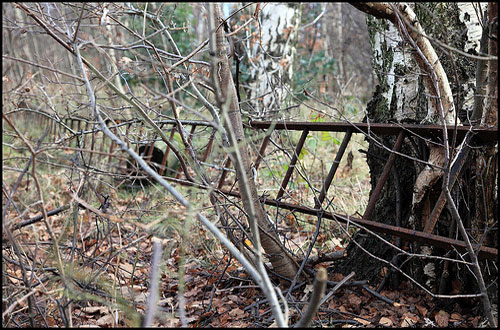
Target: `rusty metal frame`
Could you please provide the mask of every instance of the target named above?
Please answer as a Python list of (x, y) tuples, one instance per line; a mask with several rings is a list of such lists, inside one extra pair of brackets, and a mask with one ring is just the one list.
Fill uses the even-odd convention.
[[(461, 252), (466, 250), (465, 242), (432, 234), (433, 228), (446, 201), (440, 196), (432, 212), (427, 220), (423, 231), (418, 231), (368, 220), (386, 182), (405, 137), (413, 135), (435, 141), (442, 139), (443, 127), (438, 125), (383, 124), (377, 123), (336, 123), (314, 122), (290, 122), (250, 121), (250, 127), (254, 129), (267, 129), (271, 127), (275, 130), (290, 130), (303, 131), (295, 148), (286, 174), (281, 184), (280, 189), (275, 199), (260, 197), (262, 203), (305, 214), (316, 215), (320, 212), (324, 218), (336, 220), (343, 223), (354, 223), (376, 232), (383, 233), (447, 249), (456, 249)], [(351, 217), (335, 213), (327, 212), (321, 207), (330, 186), (353, 133), (362, 133), (370, 135), (389, 135), (398, 136), (376, 186), (373, 191), (362, 218)], [(314, 208), (290, 203), (281, 200), (284, 194), (307, 136), (312, 131), (345, 132), (343, 140), (321, 189)], [(456, 143), (461, 143), (464, 138), (473, 136), (476, 142), (481, 143), (497, 141), (497, 128), (461, 126), (454, 127), (448, 126), (448, 134), (456, 134)], [(222, 189), (225, 183), (227, 171), (231, 164), (231, 159), (227, 156), (216, 190), (219, 193), (240, 198), (238, 191)], [(478, 258), (497, 260), (498, 250), (490, 247), (480, 246), (474, 246), (478, 251)], [(254, 168), (258, 169), (270, 139), (269, 132), (262, 143), (254, 163)], [(463, 154), (452, 169), (450, 186), (456, 181), (466, 156)], [(213, 126), (210, 122), (196, 121), (185, 121), (184, 125), (192, 125), (188, 140), (191, 140), (197, 126)], [(213, 189), (190, 181), (177, 178), (165, 177), (165, 179), (184, 185), (193, 186), (206, 189)], [(211, 151), (215, 134), (212, 134), (203, 157), (204, 162)], [(160, 176), (163, 174), (164, 165), (170, 149), (167, 145), (161, 168)], [(176, 125), (175, 121), (162, 121), (161, 124), (171, 124)], [(126, 122), (128, 134), (130, 126), (134, 121)], [(93, 147), (95, 134), (92, 134), (92, 149)], [(101, 145), (103, 149), (104, 143), (104, 137)], [(172, 130), (171, 139), (175, 130)]]
[[(260, 201), (264, 204), (277, 207), (295, 212), (311, 215), (317, 215), (320, 211), (323, 218), (334, 220), (344, 223), (358, 224), (376, 232), (383, 233), (403, 238), (410, 240), (423, 242), (429, 245), (439, 247), (450, 250), (455, 248), (460, 252), (466, 252), (466, 246), (464, 241), (457, 240), (424, 232), (381, 223), (373, 221), (341, 214), (324, 211), (323, 209), (313, 208), (301, 205), (271, 199), (260, 196)], [(473, 246), (478, 252), (478, 257), (482, 259), (497, 260), (498, 256), (498, 250), (494, 248), (475, 245)], [(187, 186), (191, 186), (203, 189), (213, 189), (212, 187), (203, 185), (189, 181), (174, 178), (166, 177), (165, 180)], [(233, 190), (215, 189), (215, 192), (226, 195), (241, 198), (239, 192)]]
[[(269, 199), (262, 200), (265, 204), (309, 214), (317, 215), (320, 210), (324, 217), (345, 222), (353, 221), (375, 231), (385, 233), (450, 249), (454, 247), (461, 251), (465, 250), (465, 242), (431, 234), (435, 223), (446, 201), (442, 197), (438, 200), (430, 216), (423, 232), (384, 224), (368, 220), (382, 191), (384, 185), (387, 180), (403, 142), (405, 136), (415, 135), (421, 138), (427, 138), (438, 142), (442, 137), (443, 127), (438, 125), (381, 124), (355, 123), (296, 122), (285, 121), (281, 122), (259, 121), (250, 121), (250, 127), (257, 129), (267, 129), (272, 127), (276, 130), (302, 130), (302, 135), (297, 146), (278, 194), (275, 200)], [(334, 177), (337, 168), (348, 144), (352, 133), (362, 133), (372, 135), (397, 135), (396, 141), (375, 188), (372, 193), (362, 219), (352, 218), (344, 215), (328, 213), (321, 209), (321, 205), (326, 195), (328, 189)], [(296, 158), (300, 152), (309, 131), (346, 132), (344, 139), (321, 190), (319, 198), (315, 202), (315, 209), (280, 201), (295, 165)], [(497, 128), (461, 126), (454, 127), (448, 126), (448, 134), (456, 133), (456, 143), (460, 143), (465, 138), (472, 138), (467, 133), (471, 132), (478, 143), (495, 141), (497, 137)], [(479, 253), (481, 258), (496, 259), (498, 255), (497, 249), (486, 247), (480, 247)], [(463, 164), (462, 159), (452, 170), (452, 184), (454, 183)], [(260, 152), (258, 157), (262, 157)]]
[[(397, 136), (400, 131), (405, 131), (410, 135), (414, 135), (429, 138), (435, 141), (441, 139), (443, 135), (443, 126), (437, 125), (390, 124), (374, 123), (313, 122), (300, 122), (280, 121), (276, 122), (268, 121), (250, 121), (250, 127), (258, 129), (266, 129), (273, 126), (275, 130), (297, 130), (301, 131), (307, 129), (311, 131), (340, 132), (345, 132), (349, 129), (353, 129), (353, 133), (360, 133), (380, 135), (392, 135)], [(461, 142), (469, 131), (475, 134), (475, 139), (479, 142), (488, 142), (498, 140), (497, 134), (498, 130), (496, 127), (464, 126), (448, 126), (447, 128), (449, 137), (456, 131), (457, 135), (457, 143)]]
[(309, 130), (305, 128), (302, 132), (302, 133), (296, 146), (294, 154), (293, 154), (286, 173), (280, 186), (279, 192), (278, 193), (276, 197), (276, 201), (281, 199), (283, 195), (293, 172), (303, 146), (309, 132)]
[(400, 131), (391, 153), (385, 165), (382, 173), (379, 179), (370, 199), (363, 215), (363, 219), (369, 218), (375, 207), (375, 205), (379, 197), (384, 185), (388, 178), (392, 167), (393, 167), (397, 154), (394, 152), (398, 152), (400, 149), (405, 136), (405, 131)]
[(335, 159), (332, 164), (319, 195), (318, 200), (316, 204), (316, 208), (319, 208), (323, 202), (325, 198), (329, 188), (332, 182), (344, 153), (351, 138), (352, 134), (352, 129), (348, 129), (344, 137)]

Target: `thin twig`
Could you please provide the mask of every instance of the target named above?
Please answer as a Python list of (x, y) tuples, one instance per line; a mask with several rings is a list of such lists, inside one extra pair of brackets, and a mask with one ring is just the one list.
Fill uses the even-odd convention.
[(324, 304), (334, 293), (348, 281), (353, 277), (355, 276), (355, 272), (351, 272), (350, 274), (345, 277), (340, 281), (338, 283), (321, 301), (320, 306)]
[(311, 324), (312, 320), (323, 301), (322, 298), (323, 298), (327, 282), (327, 273), (325, 268), (322, 267), (317, 270), (316, 277), (313, 287), (312, 296), (310, 300), (307, 308), (304, 314), (297, 324), (293, 326), (299, 328), (307, 327)]
[(152, 326), (153, 319), (156, 313), (158, 298), (159, 289), (160, 269), (160, 264), (162, 256), (162, 245), (158, 240), (154, 239), (153, 242), (153, 255), (151, 265), (151, 272), (149, 290), (149, 294), (147, 300), (147, 305), (144, 317), (143, 327), (148, 327)]

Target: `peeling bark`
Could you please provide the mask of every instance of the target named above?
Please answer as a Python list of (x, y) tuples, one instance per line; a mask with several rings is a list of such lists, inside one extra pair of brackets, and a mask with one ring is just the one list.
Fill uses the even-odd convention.
[(252, 114), (263, 119), (272, 110), (279, 110), (286, 97), (286, 86), (290, 84), (293, 76), (293, 65), (295, 54), (295, 48), (300, 20), (300, 5), (295, 3), (267, 3), (263, 8), (259, 16), (261, 27), (247, 41), (249, 67), (250, 73), (250, 85), (248, 101), (252, 102), (253, 109)]

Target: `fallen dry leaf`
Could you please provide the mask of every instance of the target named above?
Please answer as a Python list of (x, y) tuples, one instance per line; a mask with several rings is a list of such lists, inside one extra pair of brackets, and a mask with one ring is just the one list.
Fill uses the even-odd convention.
[(77, 327), (82, 328), (99, 328), (101, 327), (95, 324), (82, 324)]
[(100, 318), (96, 321), (96, 324), (100, 326), (109, 326), (113, 325), (113, 316), (111, 313)]
[(380, 324), (386, 326), (392, 326), (393, 324), (392, 320), (386, 317), (382, 317), (379, 321)]
[(449, 315), (446, 311), (441, 310), (435, 315), (435, 320), (436, 322), (439, 327), (448, 327)]
[(349, 303), (357, 307), (361, 304), (362, 301), (361, 300), (357, 295), (351, 294), (348, 298)]
[(426, 308), (420, 305), (416, 305), (416, 307), (418, 311), (422, 317), (426, 317), (428, 312)]
[(161, 324), (161, 326), (166, 327), (180, 327), (181, 323), (179, 319), (175, 318), (168, 318), (164, 320), (163, 320)]
[(368, 325), (372, 323), (371, 322), (367, 320), (360, 318), (355, 318), (353, 319), (364, 325)]
[(133, 271), (134, 267), (132, 264), (126, 263), (121, 263), (120, 266), (119, 271), (121, 275), (125, 277), (129, 277), (130, 275)]
[(470, 320), (472, 324), (473, 327), (476, 328), (478, 327), (481, 316), (478, 316), (474, 317)]
[(457, 322), (462, 321), (464, 320), (463, 316), (457, 313), (452, 313), (449, 321), (452, 322)]
[(86, 307), (82, 308), (82, 311), (87, 314), (93, 314), (97, 313), (102, 314), (106, 312), (107, 311), (107, 307), (105, 306), (89, 306), (91, 307)]
[(245, 313), (243, 310), (236, 308), (238, 309), (234, 309), (229, 312), (229, 315), (237, 319), (241, 318)]
[(407, 316), (404, 316), (403, 322), (402, 320), (400, 327), (401, 326), (403, 328), (410, 327), (414, 326), (416, 323), (413, 319)]

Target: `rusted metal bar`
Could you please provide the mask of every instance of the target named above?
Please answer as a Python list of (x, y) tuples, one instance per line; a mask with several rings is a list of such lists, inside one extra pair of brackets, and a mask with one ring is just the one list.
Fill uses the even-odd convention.
[[(415, 241), (419, 241), (431, 245), (451, 250), (453, 246), (461, 252), (466, 251), (466, 247), (465, 242), (427, 233), (385, 224), (363, 219), (356, 218), (334, 213), (326, 212), (322, 214), (324, 218), (333, 219), (343, 223), (354, 222), (364, 226), (369, 229), (377, 232), (384, 233)], [(295, 205), (288, 203), (269, 200), (263, 201), (269, 205), (273, 204), (282, 208), (298, 211), (307, 214), (316, 215), (319, 210)], [(478, 257), (495, 260), (498, 256), (498, 249), (481, 246)], [(477, 245), (473, 247), (477, 249)]]
[[(197, 126), (197, 124), (193, 124), (191, 127), (190, 134), (189, 132), (188, 139), (188, 143), (192, 148), (192, 138), (194, 134), (195, 130)], [(182, 173), (182, 171), (178, 171), (176, 175), (176, 178), (179, 179), (181, 177)]]
[(54, 120), (54, 127), (55, 125), (54, 129), (55, 141), (60, 135), (60, 127), (59, 123)]
[[(260, 201), (265, 204), (289, 210), (295, 212), (312, 215), (316, 215), (321, 211), (323, 218), (336, 220), (342, 223), (356, 223), (376, 232), (383, 233), (403, 238), (408, 240), (424, 242), (426, 244), (450, 250), (455, 248), (460, 252), (466, 251), (466, 246), (465, 242), (445, 237), (419, 231), (408, 229), (364, 219), (349, 216), (336, 213), (328, 212), (319, 209), (266, 198), (260, 196)], [(474, 245), (476, 251), (479, 247), (478, 256), (481, 259), (497, 260), (498, 256), (498, 250), (494, 248), (482, 246)], [(187, 181), (168, 177), (164, 179), (183, 185), (191, 186), (203, 189), (210, 189), (210, 187)], [(232, 190), (231, 191), (218, 189), (217, 192), (231, 196), (241, 198), (239, 192)]]
[(150, 162), (154, 150), (155, 140), (154, 138), (153, 141), (148, 145), (146, 145), (144, 152), (144, 160), (149, 164), (147, 165), (151, 165)]
[(56, 132), (57, 126), (55, 120), (51, 120), (51, 132), (54, 142), (57, 138), (57, 130)]
[[(317, 122), (293, 122), (283, 121), (274, 123), (270, 121), (251, 121), (250, 124), (253, 128), (265, 129), (270, 127), (271, 125), (275, 125), (274, 129), (279, 130), (299, 130), (320, 131), (343, 132), (353, 128), (353, 133), (373, 133), (379, 135), (398, 135), (400, 131), (406, 131), (410, 134), (416, 134), (426, 138), (430, 138), (436, 140), (442, 139), (442, 134), (443, 126), (437, 125), (418, 125), (404, 124), (368, 123), (351, 123)], [(468, 131), (472, 131), (478, 142), (486, 142), (497, 141), (497, 135), (498, 129), (497, 127), (461, 126), (457, 126), (457, 143), (461, 142)], [(454, 126), (447, 126), (449, 137), (454, 132)]]
[[(124, 164), (125, 162), (125, 157), (120, 157), (119, 159), (118, 168), (121, 169), (126, 167), (126, 164)], [(118, 129), (117, 127), (116, 129)], [(128, 128), (128, 125), (127, 126)]]
[[(169, 153), (165, 152), (161, 162), (159, 174), (161, 176), (163, 176), (163, 174), (166, 168), (168, 156), (168, 154)], [(162, 129), (164, 124), (161, 124), (160, 127), (160, 129)], [(169, 149), (168, 145), (167, 144), (167, 149)]]
[(58, 138), (59, 136), (62, 139), (64, 139), (65, 133), (67, 129), (63, 124), (62, 120), (61, 122), (60, 120), (57, 124), (59, 128)]
[(213, 144), (215, 137), (215, 129), (212, 133), (206, 149), (206, 150), (202, 159), (202, 162), (205, 162), (212, 150)]
[(400, 131), (391, 153), (385, 165), (382, 173), (380, 177), (369, 201), (364, 214), (363, 219), (369, 218), (374, 209), (376, 201), (377, 201), (384, 185), (387, 180), (397, 155), (394, 153), (400, 150), (405, 135), (405, 131)]
[[(428, 219), (425, 220), (424, 233), (432, 233), (433, 230), (446, 203), (446, 195), (444, 191), (441, 191), (441, 193), (437, 200), (433, 209)], [(456, 161), (452, 167), (450, 172), (449, 189), (451, 190), (455, 183), (466, 160), (470, 150), (469, 146), (466, 144), (459, 154)]]
[(298, 159), (304, 143), (306, 139), (309, 132), (310, 131), (306, 129), (302, 131), (302, 133), (295, 150), (284, 178), (281, 184), (280, 189), (277, 195), (276, 200), (280, 200), (284, 193), (287, 185), (295, 167), (296, 163)]
[(223, 186), (225, 182), (225, 177), (226, 179), (227, 173), (228, 172), (226, 169), (227, 167), (228, 169), (231, 164), (231, 158), (228, 156), (224, 165), (224, 169), (219, 180), (217, 187), (217, 189), (221, 189)]
[(102, 139), (100, 147), (99, 151), (100, 150), (102, 152), (104, 151), (104, 147), (106, 142), (106, 138), (105, 138), (106, 136), (103, 130), (101, 130), (102, 135)]
[(188, 137), (188, 143), (191, 145), (193, 135), (194, 135), (195, 130), (197, 126), (197, 124), (193, 124), (191, 128), (191, 130)]
[[(98, 133), (98, 132), (94, 130), (94, 126), (93, 128), (93, 131), (91, 137), (91, 144), (90, 149), (93, 150), (94, 150), (94, 148), (96, 140), (96, 136)], [(90, 153), (88, 162), (90, 167), (92, 164), (93, 153)]]
[[(88, 134), (83, 134), (82, 141), (82, 147), (83, 149), (88, 147)], [(89, 130), (90, 123), (87, 121), (86, 121), (84, 126), (84, 130), (87, 131)]]
[(266, 149), (270, 139), (270, 134), (268, 135), (266, 135), (262, 143), (260, 148), (256, 159), (254, 163), (254, 166), (255, 170), (258, 170), (258, 168), (263, 157), (265, 150)]
[(332, 182), (344, 153), (352, 135), (352, 129), (349, 129), (344, 136), (343, 140), (335, 158), (332, 164), (326, 179), (320, 192), (318, 199), (319, 205), (316, 207), (320, 207), (323, 202), (329, 188)]
[(132, 124), (130, 123), (126, 125), (126, 142), (127, 148), (130, 148), (130, 128)]
[[(164, 157), (167, 158), (168, 158), (168, 155), (170, 151), (170, 147), (167, 143), (167, 146)], [(175, 133), (175, 129), (172, 129), (171, 132), (169, 139), (169, 141), (172, 141), (173, 137)]]
[(54, 136), (56, 140), (59, 136), (60, 128), (61, 128), (58, 122), (54, 121), (54, 126), (55, 124), (54, 131)]
[(52, 135), (52, 121), (51, 119), (48, 123), (49, 131), (49, 139)]
[(161, 163), (159, 175), (162, 176), (166, 168), (168, 156), (167, 152), (166, 154), (165, 152)]

